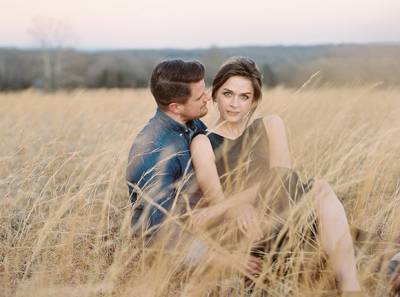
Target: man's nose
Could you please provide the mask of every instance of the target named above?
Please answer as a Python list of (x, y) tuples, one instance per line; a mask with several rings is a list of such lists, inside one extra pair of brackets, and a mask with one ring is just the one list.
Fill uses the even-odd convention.
[(205, 99), (206, 103), (207, 102), (211, 100), (212, 99), (211, 95), (211, 91), (206, 91), (205, 96), (204, 95)]

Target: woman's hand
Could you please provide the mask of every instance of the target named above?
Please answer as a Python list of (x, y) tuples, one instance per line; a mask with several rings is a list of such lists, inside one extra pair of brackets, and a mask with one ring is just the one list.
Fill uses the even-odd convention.
[(256, 240), (257, 241), (263, 239), (263, 233), (261, 229), (261, 223), (258, 215), (253, 205), (247, 203), (240, 206), (240, 210), (238, 212), (238, 216), (237, 220), (239, 229), (248, 237)]
[(208, 223), (212, 220), (218, 218), (222, 218), (226, 210), (226, 205), (222, 203), (220, 203), (209, 207), (203, 208), (193, 212), (193, 214), (191, 218), (191, 226), (202, 226)]

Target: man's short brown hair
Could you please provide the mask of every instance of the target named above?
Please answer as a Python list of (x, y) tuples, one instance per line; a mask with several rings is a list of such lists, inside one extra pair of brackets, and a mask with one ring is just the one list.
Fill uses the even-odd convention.
[(158, 64), (153, 71), (150, 80), (150, 89), (160, 109), (166, 110), (169, 104), (173, 102), (184, 104), (191, 95), (191, 92), (189, 84), (197, 82), (204, 79), (205, 68), (199, 61), (184, 61), (180, 59), (173, 59), (164, 61)]

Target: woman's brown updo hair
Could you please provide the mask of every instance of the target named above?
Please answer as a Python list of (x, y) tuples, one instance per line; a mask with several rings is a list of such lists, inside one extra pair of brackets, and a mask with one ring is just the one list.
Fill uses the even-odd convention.
[(254, 104), (254, 110), (257, 106), (259, 101), (262, 97), (262, 75), (255, 62), (249, 58), (243, 57), (232, 57), (227, 60), (221, 67), (217, 73), (213, 81), (212, 86), (212, 97), (215, 102), (216, 94), (223, 84), (230, 78), (234, 76), (238, 76), (246, 78), (250, 80), (252, 84), (254, 92), (253, 100)]

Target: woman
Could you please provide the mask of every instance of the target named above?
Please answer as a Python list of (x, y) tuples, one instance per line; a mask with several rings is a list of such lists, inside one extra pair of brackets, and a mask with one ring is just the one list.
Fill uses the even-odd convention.
[[(194, 221), (200, 224), (222, 215), (234, 205), (226, 197), (241, 191), (248, 191), (246, 201), (242, 201), (236, 215), (239, 229), (246, 235), (259, 240), (265, 235), (255, 207), (257, 194), (268, 191), (269, 183), (265, 182), (267, 178), (278, 176), (285, 185), (285, 189), (295, 201), (305, 192), (309, 191), (314, 198), (319, 237), (323, 248), (335, 272), (339, 288), (343, 292), (359, 292), (360, 287), (357, 275), (352, 241), (344, 209), (342, 205), (331, 188), (325, 181), (317, 180), (311, 188), (310, 182), (304, 185), (298, 182), (297, 175), (290, 169), (292, 168), (284, 125), (281, 119), (276, 115), (254, 120), (250, 125), (250, 119), (262, 96), (262, 76), (254, 61), (240, 57), (228, 60), (219, 70), (213, 82), (212, 96), (219, 109), (219, 119), (215, 128), (211, 130), (209, 135), (199, 135), (194, 138), (191, 144), (192, 161), (199, 184), (206, 200), (211, 205)], [(284, 203), (278, 207), (282, 212), (288, 204)]]

